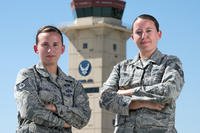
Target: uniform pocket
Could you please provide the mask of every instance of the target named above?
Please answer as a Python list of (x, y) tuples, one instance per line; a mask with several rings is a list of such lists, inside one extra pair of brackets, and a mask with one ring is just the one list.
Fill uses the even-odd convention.
[(127, 87), (128, 86), (129, 86), (132, 79), (132, 77), (129, 73), (125, 72), (121, 72), (120, 74), (119, 85), (120, 87), (126, 89)]
[(27, 125), (25, 125), (21, 127), (16, 130), (16, 133), (31, 133), (33, 132), (29, 132), (29, 126)]
[(143, 133), (175, 133), (173, 132), (169, 132), (167, 128), (165, 127), (160, 127), (153, 126), (149, 127), (145, 127), (137, 129), (136, 128), (136, 132)]
[(162, 129), (168, 126), (169, 122), (169, 120), (170, 116), (165, 113), (161, 113), (156, 111), (146, 110), (140, 110), (142, 111), (138, 113), (138, 116), (136, 120), (137, 126), (138, 127), (153, 127), (162, 128)]
[(36, 124), (32, 122), (32, 123), (29, 124), (29, 132), (27, 133), (49, 133), (48, 129), (45, 127), (38, 125), (36, 125)]

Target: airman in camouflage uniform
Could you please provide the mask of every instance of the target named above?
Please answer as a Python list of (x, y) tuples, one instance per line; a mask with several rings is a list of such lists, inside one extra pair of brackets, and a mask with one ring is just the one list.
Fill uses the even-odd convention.
[[(60, 32), (58, 35), (56, 28), (51, 26), (46, 26), (39, 30), (38, 39), (39, 41), (36, 47), (38, 47), (34, 50), (40, 54), (41, 62), (33, 67), (26, 69), (22, 69), (19, 73), (16, 80), (16, 85), (14, 91), (17, 104), (18, 113), (19, 127), (17, 130), (17, 133), (72, 133), (71, 128), (72, 126), (79, 129), (85, 126), (88, 122), (90, 118), (91, 112), (89, 105), (88, 97), (83, 88), (81, 84), (73, 78), (65, 74), (57, 65), (57, 59), (61, 53), (60, 48), (61, 44), (57, 44), (60, 40)], [(52, 69), (48, 67), (53, 65), (57, 67), (53, 67), (56, 72), (57, 73), (53, 73)], [(49, 36), (53, 40), (49, 42)], [(40, 45), (45, 49), (39, 48)], [(45, 43), (41, 43), (43, 39)], [(56, 39), (54, 38), (56, 35)], [(44, 39), (44, 37), (48, 39)]]
[[(184, 76), (181, 63), (179, 59), (175, 56), (167, 55), (161, 53), (153, 43), (147, 44), (144, 47), (145, 42), (149, 42), (153, 40), (157, 43), (160, 37), (160, 33), (159, 29), (155, 23), (155, 19), (152, 15), (143, 14), (137, 18), (134, 22), (133, 29), (133, 35), (132, 36), (137, 45), (141, 52), (133, 59), (125, 60), (117, 64), (112, 71), (109, 77), (101, 89), (100, 107), (109, 111), (116, 113), (115, 124), (114, 122), (115, 129), (114, 133), (176, 133), (175, 124), (175, 109), (176, 105), (175, 102), (179, 95), (183, 86), (184, 82)], [(145, 55), (144, 52), (148, 53), (151, 46), (152, 51), (147, 58), (141, 58)], [(142, 37), (138, 37), (134, 34), (141, 34)], [(152, 37), (153, 33), (157, 35)]]

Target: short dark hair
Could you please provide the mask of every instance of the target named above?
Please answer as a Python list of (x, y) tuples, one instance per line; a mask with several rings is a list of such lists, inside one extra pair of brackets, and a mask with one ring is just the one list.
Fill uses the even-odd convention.
[(57, 27), (49, 25), (47, 25), (42, 27), (37, 31), (36, 38), (36, 46), (38, 43), (38, 37), (40, 33), (52, 32), (56, 32), (57, 33), (61, 36), (61, 41), (63, 45), (63, 37), (62, 33)]
[(141, 14), (143, 15), (138, 15), (140, 16), (136, 17), (132, 24), (132, 29), (133, 31), (133, 26), (136, 20), (140, 18), (145, 19), (147, 19), (153, 21), (155, 25), (157, 31), (160, 31), (159, 26), (159, 24), (156, 18), (151, 15), (147, 14)]

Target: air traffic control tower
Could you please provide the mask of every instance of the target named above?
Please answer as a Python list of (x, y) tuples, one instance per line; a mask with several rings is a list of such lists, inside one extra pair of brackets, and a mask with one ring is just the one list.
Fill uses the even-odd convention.
[(72, 128), (74, 133), (113, 133), (114, 128), (112, 123), (113, 123), (114, 114), (101, 109), (99, 106), (99, 101), (100, 93), (99, 89), (107, 79), (112, 70), (114, 65), (126, 57), (126, 41), (130, 36), (131, 30), (122, 25), (122, 18), (125, 7), (126, 2), (123, 0), (71, 0), (71, 6), (74, 17), (75, 18), (73, 24), (69, 25), (65, 25), (61, 27), (62, 32), (64, 32), (70, 41), (68, 50), (69, 58), (69, 75), (74, 77), (82, 83), (89, 97), (90, 106), (92, 110), (91, 118), (87, 126), (80, 130)]

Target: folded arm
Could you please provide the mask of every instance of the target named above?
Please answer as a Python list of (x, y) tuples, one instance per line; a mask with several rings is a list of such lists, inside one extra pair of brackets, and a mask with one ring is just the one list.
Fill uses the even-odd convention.
[(38, 96), (35, 84), (33, 78), (30, 78), (30, 72), (26, 71), (28, 70), (24, 70), (20, 72), (17, 77), (17, 82), (14, 91), (17, 104), (17, 107), (21, 117), (24, 119), (26, 119), (32, 121), (37, 124), (49, 127), (63, 127), (65, 122), (64, 120), (60, 118), (52, 112), (48, 110), (44, 107), (44, 105), (40, 100)]
[(87, 95), (84, 91), (84, 89), (80, 83), (76, 82), (75, 86), (74, 99), (74, 105), (72, 107), (60, 104), (57, 104), (55, 105), (57, 110), (58, 115), (62, 118), (70, 125), (79, 129), (85, 126), (89, 121), (91, 114), (91, 110), (89, 106), (89, 100)]
[[(159, 111), (163, 109), (165, 106), (164, 104), (161, 104), (153, 102), (146, 100), (142, 99), (144, 100), (141, 100), (137, 99), (139, 100), (134, 99), (134, 101), (133, 99), (129, 105), (129, 109), (132, 110), (134, 110), (142, 108), (146, 108), (154, 110), (159, 110)], [(128, 96), (132, 97), (133, 94), (132, 89), (127, 89), (129, 90), (118, 90), (117, 93), (121, 95)]]
[(161, 83), (159, 83), (149, 86), (142, 86), (132, 89), (132, 91), (133, 95), (138, 96), (145, 96), (151, 100), (152, 101), (160, 103), (167, 103), (173, 101), (171, 100), (175, 101), (178, 97), (180, 93), (184, 83), (184, 76), (180, 61), (176, 58), (172, 60), (170, 60), (168, 61), (167, 66), (163, 75)]
[(117, 93), (117, 92), (119, 88), (118, 83), (119, 85), (120, 71), (120, 64), (117, 64), (113, 69), (109, 77), (105, 83), (104, 83), (102, 88), (100, 89), (101, 93), (100, 99), (99, 102), (101, 108), (105, 109), (114, 113), (120, 114), (123, 115), (128, 115), (129, 113), (129, 105), (131, 102), (131, 97), (126, 95), (121, 95)]

